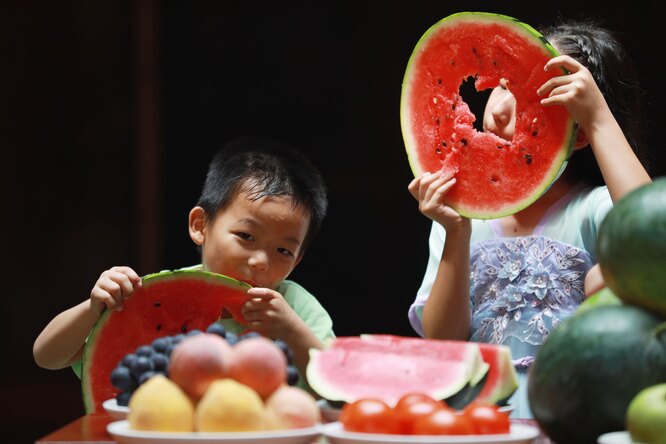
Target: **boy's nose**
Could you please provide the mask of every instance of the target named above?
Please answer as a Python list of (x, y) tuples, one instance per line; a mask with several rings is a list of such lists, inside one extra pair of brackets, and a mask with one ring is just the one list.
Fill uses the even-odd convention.
[(249, 258), (248, 262), (251, 268), (261, 271), (265, 271), (268, 270), (268, 256), (265, 251), (261, 250), (257, 250)]

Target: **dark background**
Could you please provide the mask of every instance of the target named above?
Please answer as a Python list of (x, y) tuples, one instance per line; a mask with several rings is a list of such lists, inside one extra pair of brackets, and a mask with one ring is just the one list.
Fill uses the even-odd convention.
[(212, 152), (231, 137), (250, 134), (271, 136), (299, 146), (320, 167), (330, 191), (330, 211), (319, 236), (292, 277), (317, 295), (334, 319), (336, 334), (385, 333), (412, 335), (406, 314), (425, 268), (429, 222), (419, 214), (405, 187), (412, 177), (403, 147), (398, 114), (401, 80), (411, 50), (428, 27), (453, 12), (472, 10), (506, 13), (535, 26), (551, 23), (556, 15), (597, 17), (619, 34), (636, 63), (645, 93), (650, 148), (657, 154), (653, 176), (666, 174), (664, 150), (656, 137), (664, 119), (664, 93), (659, 72), (662, 18), (656, 11), (657, 2), (539, 2), (427, 1), (279, 2), (242, 0), (189, 1), (66, 0), (57, 2), (12, 1), (0, 3), (0, 124), (2, 216), (2, 337), (5, 343), (1, 379), (1, 442), (31, 442), (83, 414), (79, 383), (71, 370), (49, 371), (36, 367), (31, 356), (32, 341), (55, 314), (87, 298), (100, 272), (114, 265), (131, 265), (141, 274), (193, 264), (199, 259), (187, 233), (187, 213), (197, 199)]

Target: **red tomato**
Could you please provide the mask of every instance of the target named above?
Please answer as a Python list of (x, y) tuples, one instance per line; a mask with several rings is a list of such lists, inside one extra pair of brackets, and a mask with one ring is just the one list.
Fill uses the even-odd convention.
[(427, 395), (418, 393), (414, 393), (406, 395), (399, 399), (396, 405), (393, 409), (396, 416), (396, 420), (400, 425), (400, 434), (412, 434), (415, 423), (417, 419), (427, 415), (437, 410), (448, 408), (443, 402), (435, 400)]
[(437, 410), (416, 420), (413, 429), (413, 434), (418, 435), (465, 435), (474, 434), (474, 428), (471, 422), (466, 416), (458, 414), (452, 409), (446, 409)]
[(463, 416), (467, 417), (472, 422), (476, 434), (506, 434), (510, 433), (510, 419), (507, 413), (499, 411), (499, 407), (494, 405), (486, 404), (472, 403), (463, 410)]
[(377, 433), (386, 433), (391, 434), (400, 433), (399, 424), (395, 419), (394, 413), (390, 406), (380, 400), (374, 399), (360, 399), (350, 404), (346, 404), (341, 411), (340, 421), (343, 425), (345, 430), (354, 432)]

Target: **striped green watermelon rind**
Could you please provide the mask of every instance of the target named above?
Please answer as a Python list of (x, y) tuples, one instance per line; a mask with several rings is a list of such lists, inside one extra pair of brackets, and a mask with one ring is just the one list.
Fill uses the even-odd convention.
[(482, 379), (488, 370), (488, 364), (483, 361), (478, 344), (472, 342), (436, 340), (385, 335), (363, 335), (359, 337), (340, 337), (335, 339), (323, 350), (311, 349), (307, 373), (308, 382), (314, 391), (329, 401), (350, 403), (363, 398), (378, 398), (393, 406), (401, 396), (409, 392), (423, 392), (437, 399), (445, 399), (460, 391), (466, 386)]
[[(575, 140), (576, 126), (565, 108), (560, 106), (543, 107), (536, 91), (546, 80), (565, 71), (561, 70), (543, 71), (543, 65), (558, 52), (535, 28), (509, 16), (480, 12), (461, 12), (447, 17), (434, 24), (419, 40), (408, 62), (403, 81), (401, 97), (401, 127), (409, 162), (415, 176), (440, 170), (455, 172), (457, 181), (445, 198), (446, 203), (463, 215), (471, 218), (490, 219), (515, 213), (528, 206), (543, 194), (564, 169)], [(460, 84), (470, 76), (474, 78), (477, 91), (497, 87), (501, 78), (508, 79), (509, 88), (516, 98), (516, 126), (514, 138), (509, 142), (489, 132), (479, 132), (472, 127), (475, 117), (459, 94)]]
[(107, 310), (99, 318), (88, 337), (84, 351), (81, 383), (86, 413), (101, 412), (103, 401), (115, 397), (117, 390), (110, 383), (110, 373), (125, 355), (134, 352), (139, 345), (148, 345), (158, 337), (175, 335), (196, 329), (203, 330), (220, 318), (222, 311), (226, 309), (239, 323), (246, 324), (240, 308), (248, 298), (247, 293), (250, 285), (223, 275), (204, 271), (183, 269), (150, 274), (143, 277), (142, 284), (125, 303), (122, 311)]

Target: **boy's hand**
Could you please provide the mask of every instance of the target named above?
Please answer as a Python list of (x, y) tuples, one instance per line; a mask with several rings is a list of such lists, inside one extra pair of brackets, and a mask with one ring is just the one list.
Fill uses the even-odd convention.
[(451, 174), (447, 174), (442, 171), (434, 173), (426, 172), (421, 176), (414, 179), (408, 186), (408, 190), (418, 202), (421, 213), (444, 226), (447, 232), (454, 231), (464, 225), (469, 225), (469, 219), (461, 216), (454, 210), (450, 207), (443, 203), (443, 198), (450, 189), (456, 182), (456, 178)]
[(537, 90), (537, 95), (548, 95), (541, 100), (541, 104), (546, 106), (553, 105), (562, 105), (566, 107), (570, 115), (584, 130), (588, 130), (593, 122), (598, 122), (604, 115), (608, 115), (610, 111), (603, 95), (589, 70), (570, 56), (562, 55), (549, 60), (544, 67), (546, 71), (558, 68), (565, 68), (570, 73), (557, 76), (550, 79)]
[(125, 266), (117, 266), (103, 272), (100, 276), (92, 290), (90, 295), (91, 303), (91, 307), (98, 316), (106, 309), (114, 309), (118, 311), (122, 310), (124, 301), (138, 288), (141, 286), (141, 277), (132, 269)]
[(276, 291), (265, 288), (254, 287), (247, 292), (251, 299), (245, 303), (242, 309), (242, 313), (247, 321), (250, 328), (258, 331), (272, 338), (286, 339), (293, 332), (298, 322), (303, 322), (284, 299), (282, 295)]

